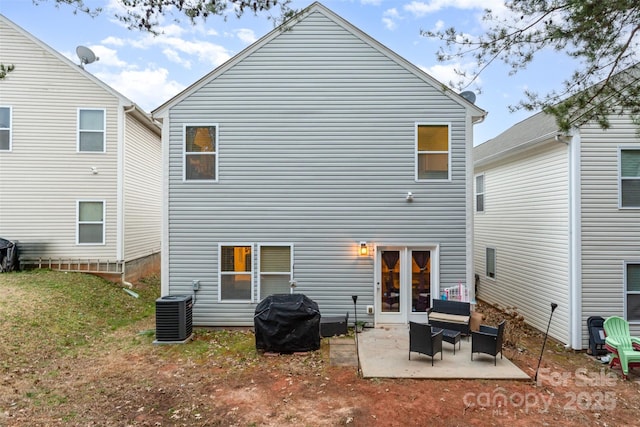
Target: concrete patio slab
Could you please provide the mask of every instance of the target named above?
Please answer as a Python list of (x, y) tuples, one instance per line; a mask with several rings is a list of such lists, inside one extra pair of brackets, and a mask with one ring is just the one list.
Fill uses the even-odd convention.
[(368, 378), (376, 377), (381, 378), (419, 378), (442, 379), (495, 379), (530, 380), (529, 376), (504, 357), (498, 356), (496, 367), (493, 356), (475, 353), (471, 362), (471, 340), (463, 337), (460, 342), (460, 350), (457, 345), (454, 356), (452, 344), (443, 342), (442, 361), (438, 353), (431, 367), (431, 357), (417, 353), (411, 353), (411, 360), (408, 359), (409, 353), (409, 332), (408, 325), (382, 325), (375, 328), (368, 328), (361, 333), (357, 334), (359, 359), (363, 377)]

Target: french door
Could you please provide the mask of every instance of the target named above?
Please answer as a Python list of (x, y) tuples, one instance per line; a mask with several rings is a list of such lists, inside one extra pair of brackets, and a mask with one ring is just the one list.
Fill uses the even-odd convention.
[(378, 247), (376, 251), (376, 323), (406, 323), (410, 321), (427, 322), (426, 310), (430, 307), (435, 288), (434, 284), (435, 271), (437, 251), (433, 248), (393, 247)]

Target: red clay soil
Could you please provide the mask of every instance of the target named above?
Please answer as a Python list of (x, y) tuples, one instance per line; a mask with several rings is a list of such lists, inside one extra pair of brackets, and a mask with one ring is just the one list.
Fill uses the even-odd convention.
[[(320, 351), (305, 354), (251, 357), (195, 355), (185, 357), (184, 353), (169, 346), (140, 345), (140, 339), (133, 330), (118, 332), (87, 354), (65, 357), (54, 363), (3, 371), (0, 384), (0, 425), (5, 426), (401, 426), (485, 426), (490, 425), (529, 426), (533, 425), (566, 426), (584, 425), (617, 426), (637, 426), (640, 419), (640, 369), (623, 382), (618, 371), (612, 370), (586, 354), (567, 350), (552, 340), (548, 340), (537, 385), (532, 381), (377, 379), (362, 379), (355, 368), (329, 366), (328, 347), (324, 341)], [(516, 315), (509, 320), (505, 355), (530, 376), (534, 376), (543, 339), (543, 335), (525, 326)], [(483, 306), (489, 324), (506, 315)], [(198, 333), (195, 340), (211, 340), (212, 334)]]

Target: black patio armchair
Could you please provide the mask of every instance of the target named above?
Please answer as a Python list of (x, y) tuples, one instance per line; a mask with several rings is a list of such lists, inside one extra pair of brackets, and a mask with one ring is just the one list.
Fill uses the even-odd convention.
[(483, 353), (495, 356), (494, 357), (494, 367), (497, 363), (497, 354), (500, 353), (502, 360), (502, 348), (504, 331), (506, 320), (501, 321), (496, 328), (484, 325), (480, 325), (479, 331), (471, 331), (472, 344), (471, 355), (471, 360), (473, 360), (473, 353)]
[(432, 367), (434, 363), (434, 357), (439, 351), (442, 361), (442, 351), (443, 331), (433, 332), (431, 325), (418, 323), (414, 322), (410, 322), (409, 359), (412, 352), (422, 353), (431, 357)]

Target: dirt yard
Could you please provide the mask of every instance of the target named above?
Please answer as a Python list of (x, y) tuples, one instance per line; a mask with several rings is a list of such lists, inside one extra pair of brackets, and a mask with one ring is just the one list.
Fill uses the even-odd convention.
[[(251, 331), (196, 331), (195, 341), (185, 346), (152, 346), (153, 319), (148, 319), (107, 334), (77, 352), (51, 358), (46, 354), (35, 354), (31, 361), (20, 366), (3, 365), (0, 375), (0, 426), (412, 426), (423, 426), (435, 423), (440, 426), (532, 425), (571, 426), (579, 425), (610, 426), (638, 425), (640, 417), (640, 378), (637, 371), (623, 382), (619, 374), (585, 354), (568, 351), (553, 341), (548, 341), (538, 381), (424, 380), (362, 379), (354, 368), (329, 366), (329, 347), (324, 341), (320, 351), (304, 354), (271, 356), (255, 354)], [(543, 335), (528, 328), (516, 317), (510, 317), (505, 355), (533, 378), (542, 344)], [(505, 315), (483, 305), (489, 325)]]

